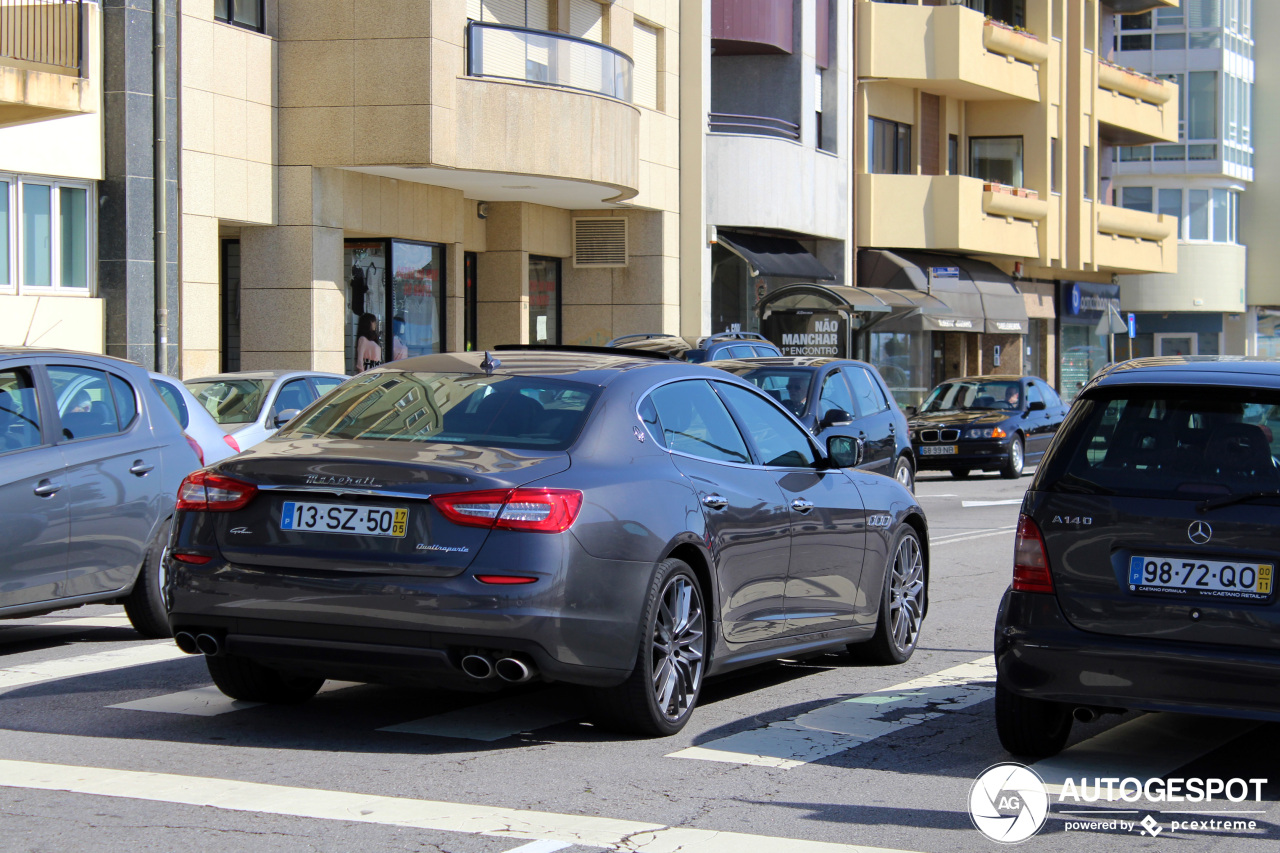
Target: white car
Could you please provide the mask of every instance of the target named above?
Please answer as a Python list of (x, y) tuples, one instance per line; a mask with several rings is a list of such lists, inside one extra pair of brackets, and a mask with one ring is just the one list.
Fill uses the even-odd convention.
[(268, 438), (300, 411), (347, 380), (346, 375), (309, 371), (243, 371), (185, 380), (184, 384), (198, 402), (236, 444), (239, 450), (245, 450)]
[(211, 465), (238, 452), (240, 448), (233, 438), (224, 431), (217, 422), (201, 405), (181, 381), (167, 375), (151, 372), (150, 377), (154, 387), (187, 436), (196, 442), (200, 449), (200, 461), (202, 465)]

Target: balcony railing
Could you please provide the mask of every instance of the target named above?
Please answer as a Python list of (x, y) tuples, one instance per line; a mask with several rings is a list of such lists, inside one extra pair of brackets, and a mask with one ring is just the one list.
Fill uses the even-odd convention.
[(708, 117), (708, 128), (710, 132), (719, 133), (761, 135), (772, 136), (796, 141), (800, 136), (800, 128), (798, 124), (782, 119), (771, 117), (740, 114), (710, 113)]
[(0, 0), (0, 59), (26, 62), (53, 67), (83, 76), (83, 17), (81, 0)]
[(471, 21), (467, 25), (468, 72), (469, 76), (501, 78), (576, 89), (631, 102), (634, 63), (631, 58), (609, 46), (567, 35), (539, 30)]

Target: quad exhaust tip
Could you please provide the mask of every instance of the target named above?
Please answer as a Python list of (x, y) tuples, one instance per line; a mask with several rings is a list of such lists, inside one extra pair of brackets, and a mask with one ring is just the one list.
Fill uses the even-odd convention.
[(534, 670), (532, 666), (521, 659), (516, 657), (506, 657), (498, 660), (494, 667), (499, 677), (508, 682), (515, 683), (521, 683), (529, 681), (534, 675)]
[(1073, 711), (1073, 716), (1076, 721), (1082, 723), (1090, 723), (1094, 721), (1099, 717), (1099, 713), (1097, 709), (1089, 707), (1078, 707)]
[(195, 641), (198, 651), (208, 657), (213, 657), (222, 653), (222, 645), (218, 638), (211, 634), (203, 633), (196, 636)]
[(464, 673), (477, 680), (484, 680), (495, 676), (495, 667), (488, 657), (478, 654), (468, 654), (461, 659), (460, 666)]
[(174, 634), (174, 639), (177, 646), (182, 652), (192, 655), (201, 653), (195, 637), (196, 636), (186, 631), (180, 631)]

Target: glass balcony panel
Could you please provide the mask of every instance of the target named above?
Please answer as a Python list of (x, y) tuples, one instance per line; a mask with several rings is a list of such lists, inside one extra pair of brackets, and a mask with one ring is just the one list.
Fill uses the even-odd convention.
[(471, 76), (504, 78), (578, 89), (630, 102), (632, 98), (632, 82), (633, 62), (629, 57), (607, 46), (569, 36), (520, 28), (471, 22), (468, 29), (469, 72)]

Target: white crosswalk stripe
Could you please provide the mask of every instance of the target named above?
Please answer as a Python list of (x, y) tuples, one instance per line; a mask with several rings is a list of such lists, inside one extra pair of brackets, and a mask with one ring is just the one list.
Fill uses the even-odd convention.
[(672, 753), (666, 757), (693, 759), (789, 769), (836, 754), (886, 735), (939, 718), (948, 713), (991, 699), (994, 694), (995, 665), (992, 658), (984, 657), (936, 673), (911, 680), (883, 690), (854, 697), (816, 709), (794, 718), (732, 735)]
[(643, 850), (647, 853), (905, 853), (872, 847), (661, 825), (627, 820), (394, 797), (191, 776), (9, 760), (0, 760), (0, 787), (56, 791), (175, 804), (204, 806), (244, 812), (407, 827), (518, 840), (545, 841), (604, 848), (613, 851)]
[[(232, 699), (213, 686), (199, 688), (140, 699), (108, 706), (117, 709), (209, 717), (260, 706), (263, 703)], [(329, 693), (358, 685), (354, 682), (327, 681), (318, 693)]]
[(89, 654), (28, 664), (22, 664), (0, 669), (0, 694), (23, 687), (44, 682), (96, 674), (124, 668), (171, 661), (190, 657), (177, 648), (170, 639), (145, 643), (136, 643), (125, 647)]

